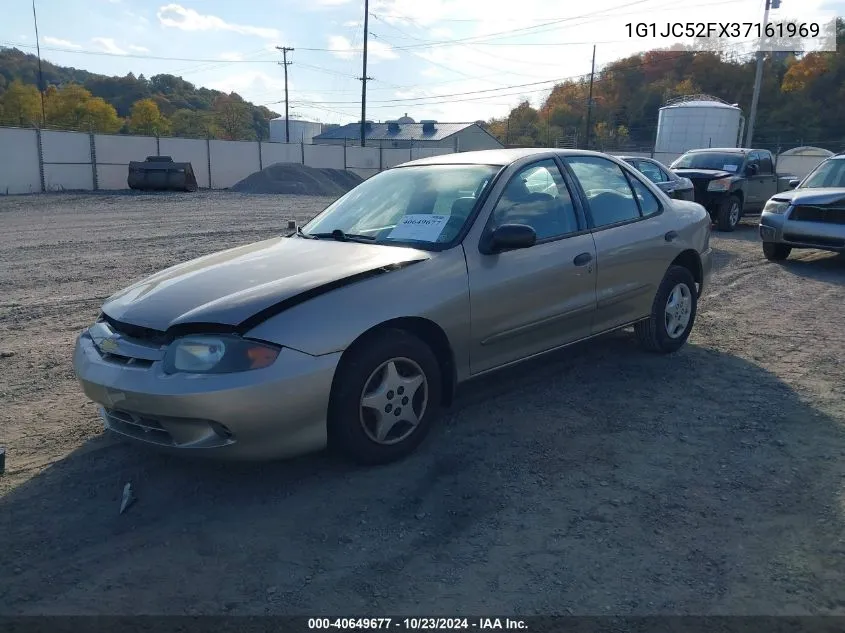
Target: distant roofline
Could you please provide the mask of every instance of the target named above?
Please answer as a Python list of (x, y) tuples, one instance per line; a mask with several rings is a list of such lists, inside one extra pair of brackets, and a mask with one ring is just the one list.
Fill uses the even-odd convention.
[[(316, 139), (323, 137), (338, 139), (342, 138), (351, 139), (357, 139), (360, 135), (360, 122), (354, 122), (339, 126), (322, 132), (314, 137)], [(502, 144), (496, 137), (476, 121), (468, 122), (435, 121), (435, 131), (439, 125), (447, 125), (451, 126), (456, 125), (465, 126), (442, 136), (437, 140), (445, 140), (472, 126), (476, 126), (497, 142), (497, 143)], [(420, 121), (412, 123), (398, 123), (394, 119), (377, 123), (373, 122), (373, 125), (382, 125), (386, 126), (395, 123), (397, 123), (400, 129), (407, 126), (417, 126), (421, 128), (425, 125)], [(368, 136), (366, 137), (371, 140), (393, 140), (394, 136)], [(354, 133), (349, 136), (340, 136), (339, 133), (350, 127)], [(423, 137), (419, 139), (413, 139), (414, 140), (429, 140)], [(399, 139), (402, 140), (411, 140), (411, 139)]]

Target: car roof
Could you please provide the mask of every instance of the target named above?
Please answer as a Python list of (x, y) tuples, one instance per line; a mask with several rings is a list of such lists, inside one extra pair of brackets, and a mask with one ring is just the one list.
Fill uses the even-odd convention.
[(752, 151), (766, 151), (764, 150), (752, 150), (744, 148), (702, 148), (700, 149), (696, 149), (690, 150), (686, 153), (702, 153), (711, 152), (728, 153), (745, 154)]
[(402, 167), (426, 165), (467, 164), (505, 166), (526, 158), (535, 158), (539, 159), (556, 156), (598, 156), (605, 157), (609, 155), (594, 151), (545, 148), (509, 148), (453, 153), (428, 157), (404, 163), (396, 167)]
[(659, 163), (657, 160), (649, 157), (638, 156), (620, 155), (613, 155), (618, 159), (627, 161), (630, 160), (644, 160), (652, 162)]

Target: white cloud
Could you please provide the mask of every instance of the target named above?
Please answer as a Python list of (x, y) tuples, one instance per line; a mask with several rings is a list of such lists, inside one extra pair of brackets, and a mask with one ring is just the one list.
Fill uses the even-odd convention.
[[(257, 104), (283, 99), (284, 93), (284, 82), (283, 78), (271, 75), (261, 71), (249, 71), (231, 74), (209, 83), (207, 87), (228, 93), (235, 92), (244, 98)], [(293, 88), (294, 83), (289, 81), (289, 88)]]
[(243, 54), (236, 52), (224, 52), (217, 55), (221, 60), (228, 61), (239, 61), (243, 60)]
[(78, 50), (82, 48), (82, 46), (68, 40), (53, 37), (49, 36), (44, 36), (43, 41), (47, 44), (64, 48)]
[(354, 57), (354, 51), (350, 41), (345, 36), (329, 36), (328, 47), (333, 53), (334, 56), (343, 59), (350, 59)]
[(150, 51), (151, 50), (143, 46), (133, 45), (129, 45), (128, 47), (130, 51), (136, 52), (139, 53), (149, 53)]
[(278, 39), (280, 35), (278, 29), (229, 23), (217, 16), (200, 13), (193, 9), (186, 8), (177, 4), (169, 4), (159, 8), (157, 14), (160, 24), (166, 27), (176, 28), (187, 31), (229, 31), (245, 35), (251, 35), (267, 39)]
[(104, 52), (119, 55), (126, 55), (127, 51), (118, 46), (113, 38), (95, 37), (91, 41), (99, 45)]
[[(334, 56), (343, 59), (351, 59), (360, 52), (360, 48), (353, 46), (349, 39), (344, 36), (337, 35), (333, 35), (328, 37), (328, 47)], [(368, 58), (375, 61), (396, 59), (398, 56), (391, 46), (376, 40), (371, 40), (368, 45)]]

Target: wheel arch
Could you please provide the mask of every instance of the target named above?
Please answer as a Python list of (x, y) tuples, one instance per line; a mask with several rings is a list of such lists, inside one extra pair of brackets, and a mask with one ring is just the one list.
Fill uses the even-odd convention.
[[(338, 365), (338, 369), (352, 356), (357, 349), (373, 337), (386, 330), (396, 329), (405, 331), (417, 337), (430, 347), (438, 361), (441, 371), (443, 403), (446, 407), (452, 403), (457, 383), (457, 372), (454, 353), (448, 337), (445, 332), (438, 324), (431, 320), (423, 317), (398, 317), (380, 323), (370, 328), (357, 337), (343, 352)], [(335, 381), (340, 371), (336, 370), (332, 385), (333, 393), (335, 388)]]
[(698, 294), (700, 295), (703, 284), (703, 267), (699, 253), (693, 249), (686, 249), (675, 257), (669, 266), (680, 266), (689, 270), (699, 288)]

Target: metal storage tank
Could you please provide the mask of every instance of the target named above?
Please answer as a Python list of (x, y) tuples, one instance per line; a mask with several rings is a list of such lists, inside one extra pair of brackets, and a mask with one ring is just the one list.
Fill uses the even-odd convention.
[(744, 126), (744, 118), (739, 107), (708, 95), (692, 95), (672, 100), (659, 110), (655, 153), (668, 153), (681, 154), (689, 150), (713, 147), (737, 147), (742, 141), (742, 130)]
[[(289, 135), (291, 143), (301, 143), (312, 144), (313, 138), (322, 132), (322, 123), (296, 119), (289, 119)], [(285, 117), (279, 117), (271, 120), (269, 124), (270, 130), (270, 142), (286, 142), (285, 123)]]

